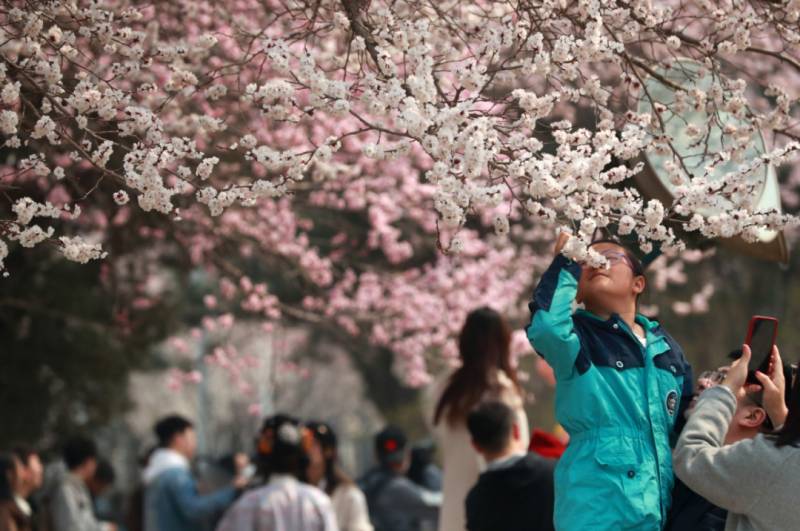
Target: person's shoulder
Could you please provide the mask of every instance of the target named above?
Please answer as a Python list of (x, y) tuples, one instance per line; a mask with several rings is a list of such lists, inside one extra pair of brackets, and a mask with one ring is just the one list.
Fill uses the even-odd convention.
[(542, 456), (532, 452), (528, 452), (519, 462), (520, 465), (529, 468), (546, 471), (554, 471), (558, 460), (551, 458)]
[(314, 501), (317, 505), (325, 507), (329, 507), (331, 503), (330, 497), (322, 490), (315, 486), (303, 483), (299, 483), (298, 488), (307, 496)]
[(164, 486), (169, 487), (193, 481), (190, 470), (182, 467), (172, 467), (174, 468), (169, 468), (160, 473), (156, 478), (156, 482)]
[(359, 487), (359, 486), (350, 482), (342, 483), (336, 487), (334, 495), (349, 499), (358, 501), (365, 500), (365, 496), (363, 492)]
[(553, 484), (554, 480), (555, 469), (557, 464), (557, 460), (541, 456), (534, 453), (530, 452), (516, 465), (527, 470), (530, 475), (534, 478), (539, 485), (546, 484)]
[(270, 489), (269, 485), (263, 485), (261, 486), (249, 489), (243, 493), (234, 504), (234, 508), (238, 507), (241, 508), (250, 507), (258, 505), (267, 497), (268, 492)]
[(734, 444), (741, 445), (742, 449), (759, 457), (763, 462), (767, 461), (769, 466), (773, 469), (786, 469), (787, 460), (800, 465), (800, 447), (789, 445), (779, 447), (775, 445), (776, 438), (768, 434), (759, 434), (755, 437)]

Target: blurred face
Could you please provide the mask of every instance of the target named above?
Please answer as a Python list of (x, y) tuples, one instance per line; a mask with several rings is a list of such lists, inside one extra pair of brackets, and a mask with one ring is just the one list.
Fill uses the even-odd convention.
[(28, 459), (27, 464), (23, 465), (22, 484), (22, 488), (24, 489), (23, 496), (26, 497), (41, 487), (43, 482), (43, 467), (40, 459), (37, 454), (32, 454)]
[(174, 450), (191, 460), (195, 455), (197, 447), (196, 431), (192, 428), (187, 428), (182, 432), (174, 436), (171, 446)]
[(307, 470), (307, 476), (310, 484), (317, 485), (323, 479), (325, 470), (325, 456), (320, 442), (315, 437), (308, 453), (309, 464)]
[(14, 492), (19, 494), (24, 492), (25, 484), (25, 470), (22, 462), (15, 457), (13, 460), (14, 462), (14, 466), (13, 470), (9, 471), (9, 482)]
[(715, 370), (702, 372), (697, 379), (695, 391), (694, 395), (687, 409), (687, 414), (693, 410), (700, 395), (706, 390), (722, 383), (730, 367), (729, 365), (719, 367)]
[(605, 311), (614, 311), (622, 304), (634, 304), (638, 294), (642, 293), (645, 287), (645, 280), (643, 276), (634, 276), (633, 267), (623, 248), (612, 243), (602, 242), (591, 247), (604, 256), (610, 266), (606, 268), (595, 268), (587, 265), (583, 267), (578, 289), (578, 300), (585, 303), (587, 307)]

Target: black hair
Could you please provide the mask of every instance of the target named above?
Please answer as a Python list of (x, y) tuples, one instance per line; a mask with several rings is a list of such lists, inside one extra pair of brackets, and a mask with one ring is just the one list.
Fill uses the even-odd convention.
[(331, 495), (339, 485), (353, 483), (352, 479), (343, 471), (339, 463), (338, 456), (338, 439), (334, 430), (329, 424), (323, 422), (311, 421), (306, 423), (306, 425), (322, 448), (325, 465), (325, 470), (324, 474), (325, 482), (325, 490), (327, 494)]
[(80, 436), (69, 439), (64, 445), (62, 451), (63, 460), (69, 470), (73, 470), (79, 467), (91, 459), (97, 459), (97, 448), (93, 440)]
[(14, 492), (13, 484), (16, 478), (18, 457), (11, 453), (0, 453), (0, 502), (13, 500), (15, 495)]
[(24, 465), (22, 466), (28, 467), (30, 463), (30, 459), (35, 456), (38, 456), (38, 452), (32, 448), (24, 445), (17, 445), (13, 447), (12, 452), (20, 461)]
[(154, 427), (154, 431), (157, 438), (159, 447), (165, 448), (170, 446), (175, 436), (180, 434), (193, 427), (192, 423), (184, 417), (179, 415), (170, 415), (159, 420)]
[(310, 442), (311, 433), (294, 417), (283, 414), (278, 414), (265, 419), (256, 442), (257, 463), (260, 474), (267, 480), (271, 474), (278, 473), (292, 475), (299, 479), (303, 479), (308, 464), (307, 447)]
[(467, 416), (467, 427), (475, 445), (488, 452), (497, 453), (503, 451), (507, 446), (511, 438), (514, 424), (514, 412), (507, 404), (497, 401), (488, 401), (481, 404)]
[[(434, 444), (429, 438), (412, 446), (411, 453), (410, 465), (407, 473), (407, 477), (417, 484), (426, 488), (430, 488), (427, 482), (425, 473), (429, 466), (434, 463), (434, 456), (436, 448)], [(434, 491), (439, 489), (430, 489)]]
[(800, 446), (800, 377), (797, 377), (791, 387), (791, 392), (790, 399), (787, 403), (788, 407), (788, 415), (782, 428), (777, 431), (775, 435), (775, 443), (777, 447), (788, 446)]
[(114, 483), (116, 476), (113, 466), (107, 459), (100, 459), (98, 462), (94, 477), (97, 483), (110, 486)]

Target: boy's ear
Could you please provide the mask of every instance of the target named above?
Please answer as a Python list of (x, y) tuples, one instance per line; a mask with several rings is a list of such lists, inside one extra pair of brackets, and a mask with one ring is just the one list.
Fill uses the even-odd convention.
[(646, 278), (642, 275), (634, 277), (633, 284), (633, 288), (634, 292), (638, 295), (644, 292), (646, 285)]

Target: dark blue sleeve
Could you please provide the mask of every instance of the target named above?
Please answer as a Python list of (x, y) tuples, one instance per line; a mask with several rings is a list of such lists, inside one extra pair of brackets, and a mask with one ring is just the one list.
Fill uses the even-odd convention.
[(687, 361), (683, 356), (684, 368), (684, 377), (678, 414), (673, 430), (677, 439), (686, 423), (686, 412), (694, 396), (694, 379), (691, 365)]

